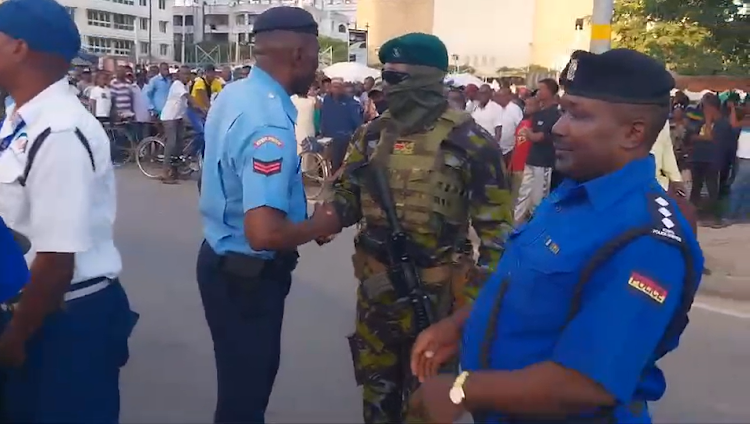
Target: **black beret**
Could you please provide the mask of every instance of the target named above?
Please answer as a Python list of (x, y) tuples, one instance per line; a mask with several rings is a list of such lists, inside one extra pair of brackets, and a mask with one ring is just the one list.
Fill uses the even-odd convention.
[(564, 87), (565, 94), (601, 100), (614, 103), (669, 105), (671, 91), (675, 86), (675, 81), (664, 65), (647, 55), (630, 49), (615, 49), (599, 54), (579, 50), (573, 53), (569, 62), (562, 72), (560, 78), (560, 85)]
[(379, 59), (381, 63), (399, 63), (432, 67), (445, 71), (448, 69), (448, 54), (445, 44), (437, 37), (433, 35), (421, 33), (410, 33), (402, 36), (391, 39), (382, 45), (379, 51)]
[(253, 35), (266, 32), (281, 30), (314, 35), (318, 36), (318, 24), (310, 13), (303, 9), (297, 7), (281, 6), (268, 9), (259, 15), (256, 20), (253, 27)]

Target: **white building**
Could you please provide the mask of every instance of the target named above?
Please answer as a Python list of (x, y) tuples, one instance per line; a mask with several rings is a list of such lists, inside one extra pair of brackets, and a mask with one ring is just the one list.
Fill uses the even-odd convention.
[(69, 12), (74, 19), (82, 38), (82, 43), (90, 53), (121, 57), (138, 62), (169, 60), (173, 58), (172, 42), (173, 38), (172, 19), (174, 0), (58, 0)]
[(301, 2), (305, 5), (312, 6), (318, 9), (326, 11), (340, 13), (346, 16), (350, 23), (355, 22), (357, 10), (357, 0), (302, 0)]
[(347, 15), (339, 12), (328, 10), (322, 10), (312, 6), (312, 0), (247, 0), (239, 1), (223, 0), (203, 3), (198, 2), (188, 3), (183, 5), (179, 3), (173, 7), (174, 42), (179, 45), (184, 37), (186, 45), (205, 41), (207, 42), (240, 44), (249, 43), (255, 20), (262, 12), (272, 7), (284, 5), (303, 7), (310, 12), (319, 24), (319, 31), (321, 35), (347, 41), (349, 19)]

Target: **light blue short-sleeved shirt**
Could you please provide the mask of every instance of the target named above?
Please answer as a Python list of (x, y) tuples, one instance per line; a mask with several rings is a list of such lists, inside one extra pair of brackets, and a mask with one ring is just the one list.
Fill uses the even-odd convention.
[(297, 112), (288, 94), (279, 83), (256, 65), (248, 78), (225, 87), (210, 109), (205, 126), (205, 149), (200, 206), (206, 242), (220, 255), (228, 252), (245, 253), (264, 258), (272, 258), (274, 253), (267, 251), (254, 251), (249, 245), (244, 232), (244, 215), (247, 211), (262, 207), (271, 207), (284, 213), (291, 222), (300, 222), (306, 219), (306, 203), (300, 170), (300, 160), (296, 150), (295, 124)]

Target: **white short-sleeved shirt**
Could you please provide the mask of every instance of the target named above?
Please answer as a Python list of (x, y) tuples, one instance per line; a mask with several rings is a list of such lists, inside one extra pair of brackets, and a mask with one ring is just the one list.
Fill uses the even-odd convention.
[[(63, 79), (50, 86), (17, 110), (12, 105), (0, 130), (0, 139), (13, 136), (8, 149), (0, 153), (0, 215), (10, 227), (27, 236), (33, 247), (25, 257), (30, 265), (38, 252), (75, 253), (75, 263), (73, 284), (100, 277), (116, 278), (120, 273), (122, 266), (120, 255), (113, 242), (113, 227), (116, 210), (115, 178), (110, 155), (110, 142), (101, 125), (69, 90), (67, 81)], [(28, 159), (28, 153), (38, 136), (49, 128), (51, 132), (37, 152), (24, 187), (20, 182)], [(90, 144), (91, 156), (75, 133), (77, 127)]]
[(178, 80), (172, 82), (169, 90), (164, 108), (162, 110), (160, 117), (161, 121), (175, 120), (184, 118), (187, 110), (188, 102), (187, 98), (188, 92), (184, 84)]
[(493, 101), (489, 101), (485, 107), (481, 107), (479, 103), (471, 114), (477, 124), (479, 125), (492, 135), (495, 136), (495, 128), (503, 125), (503, 108), (498, 104)]
[(523, 112), (519, 106), (512, 102), (510, 102), (504, 107), (498, 104), (502, 111), (501, 122), (502, 129), (500, 141), (501, 153), (506, 154), (514, 149), (515, 145), (515, 130), (523, 119)]
[(89, 91), (89, 99), (95, 101), (94, 108), (94, 116), (105, 118), (110, 116), (112, 105), (112, 99), (110, 87), (106, 87), (92, 86)]

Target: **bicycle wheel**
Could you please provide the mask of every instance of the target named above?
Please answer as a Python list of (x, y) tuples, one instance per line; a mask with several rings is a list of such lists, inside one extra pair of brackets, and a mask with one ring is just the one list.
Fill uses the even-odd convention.
[(327, 181), (331, 174), (331, 170), (330, 165), (326, 159), (318, 153), (304, 152), (300, 154), (302, 166), (302, 177), (306, 198), (310, 201), (317, 200), (325, 190)]
[(133, 162), (135, 158), (136, 144), (131, 134), (126, 129), (118, 127), (112, 127), (107, 130), (110, 139), (112, 160), (112, 161), (115, 166), (121, 166), (127, 163)]
[(135, 160), (141, 172), (148, 178), (157, 178), (162, 174), (164, 165), (164, 158), (165, 144), (161, 139), (151, 136), (143, 139), (139, 144), (136, 150)]

